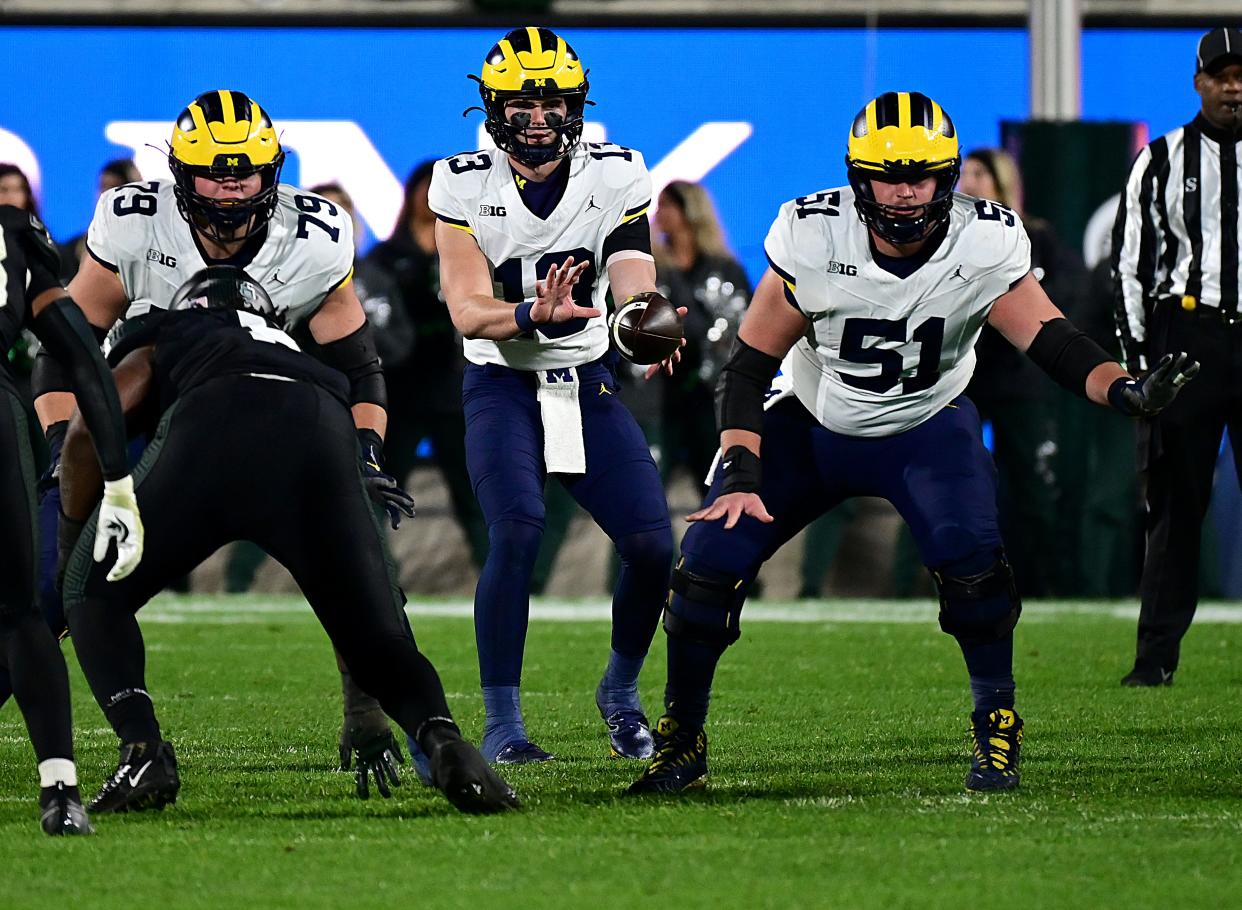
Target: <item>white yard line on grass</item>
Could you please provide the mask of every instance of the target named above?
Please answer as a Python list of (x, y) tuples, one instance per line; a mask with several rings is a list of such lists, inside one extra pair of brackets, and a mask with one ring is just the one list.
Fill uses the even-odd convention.
[[(756, 603), (744, 608), (747, 622), (925, 624), (936, 622), (937, 605), (931, 601), (908, 600), (856, 600)], [(160, 597), (138, 615), (147, 623), (249, 624), (284, 621), (290, 618), (314, 619), (305, 602), (293, 596), (250, 599), (244, 596), (211, 596), (203, 597)], [(1023, 622), (1051, 622), (1077, 615), (1110, 618), (1134, 623), (1138, 614), (1137, 604), (1120, 602), (1054, 601), (1025, 604)], [(612, 605), (603, 599), (576, 601), (535, 600), (531, 608), (531, 618), (540, 621), (609, 621)], [(406, 607), (408, 615), (423, 620), (439, 617), (470, 618), (474, 608), (469, 600), (413, 601)], [(1195, 623), (1242, 624), (1242, 603), (1208, 603), (1198, 606)]]

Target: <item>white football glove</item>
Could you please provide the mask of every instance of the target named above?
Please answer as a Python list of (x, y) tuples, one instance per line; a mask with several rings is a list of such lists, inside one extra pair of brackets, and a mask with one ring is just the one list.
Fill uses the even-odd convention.
[(143, 551), (144, 533), (135, 493), (132, 477), (128, 475), (115, 481), (105, 481), (103, 498), (100, 508), (93, 551), (94, 561), (101, 562), (106, 558), (110, 541), (115, 540), (117, 544), (117, 559), (107, 576), (107, 581), (117, 581), (126, 577), (139, 565)]

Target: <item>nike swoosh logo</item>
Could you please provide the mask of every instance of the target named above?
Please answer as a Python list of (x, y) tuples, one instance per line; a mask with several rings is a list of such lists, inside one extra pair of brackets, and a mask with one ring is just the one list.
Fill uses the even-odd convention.
[(726, 461), (721, 464), (722, 469), (726, 469), (730, 466), (732, 462), (730, 461)]
[(129, 775), (128, 782), (131, 787), (136, 787), (144, 775), (146, 771), (151, 765), (153, 761), (149, 760), (138, 770), (137, 774)]
[(115, 536), (119, 543), (123, 543), (128, 539), (129, 533), (128, 527), (116, 519), (113, 519), (108, 522), (106, 529)]

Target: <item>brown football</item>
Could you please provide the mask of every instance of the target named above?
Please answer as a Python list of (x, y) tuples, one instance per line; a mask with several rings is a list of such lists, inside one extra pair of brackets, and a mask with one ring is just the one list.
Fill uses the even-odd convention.
[(648, 365), (660, 362), (670, 356), (680, 345), (684, 331), (683, 321), (673, 304), (659, 292), (642, 292), (624, 301), (613, 316), (611, 324), (612, 341), (622, 356), (635, 364)]

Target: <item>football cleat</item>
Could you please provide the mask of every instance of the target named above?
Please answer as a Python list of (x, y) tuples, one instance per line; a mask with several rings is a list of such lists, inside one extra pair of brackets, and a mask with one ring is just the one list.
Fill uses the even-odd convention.
[(612, 757), (646, 760), (654, 755), (654, 741), (648, 720), (643, 712), (635, 708), (601, 702), (599, 690), (596, 692), (596, 704), (608, 730)]
[(1156, 687), (1173, 685), (1173, 671), (1167, 671), (1160, 667), (1136, 664), (1133, 670), (1121, 679), (1121, 685), (1127, 687)]
[(85, 835), (94, 834), (94, 829), (81, 802), (77, 786), (69, 787), (62, 783), (58, 783), (53, 787), (44, 787), (40, 797), (41, 825), (45, 833), (54, 836)]
[(510, 765), (545, 762), (554, 760), (555, 756), (528, 740), (521, 740), (505, 744), (492, 760), (495, 764)]
[(654, 733), (654, 757), (639, 779), (628, 788), (627, 795), (636, 795), (674, 793), (705, 785), (707, 773), (707, 737), (702, 729), (682, 728), (674, 718), (666, 714), (658, 720)]
[(162, 810), (165, 806), (176, 802), (180, 784), (175, 755), (172, 744), (165, 741), (125, 743), (120, 748), (120, 761), (116, 771), (89, 804), (89, 812), (98, 813), (138, 811), (149, 809)]
[(453, 737), (430, 745), (432, 782), (459, 811), (469, 814), (492, 814), (520, 808), (520, 803), (514, 790), (494, 772), (477, 749), (453, 731)]
[(1019, 767), (1021, 746), (1023, 735), (1023, 721), (1012, 709), (998, 708), (990, 712), (976, 711), (971, 716), (971, 730), (973, 749), (972, 765), (965, 779), (965, 789), (976, 792), (1014, 789), (1019, 785), (1020, 777)]

